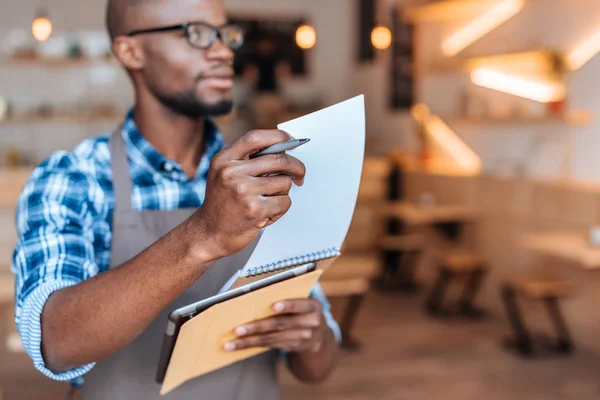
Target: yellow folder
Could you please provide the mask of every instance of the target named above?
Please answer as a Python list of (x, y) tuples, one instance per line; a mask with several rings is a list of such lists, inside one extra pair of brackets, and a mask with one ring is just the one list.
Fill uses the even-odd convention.
[(278, 301), (288, 299), (307, 298), (323, 271), (319, 269), (310, 273), (286, 280), (213, 306), (185, 323), (181, 327), (160, 392), (163, 396), (189, 380), (229, 365), (241, 360), (260, 354), (269, 349), (263, 348), (257, 348), (231, 352), (223, 351), (223, 345), (235, 338), (233, 331), (237, 326), (257, 320), (267, 318), (276, 314), (271, 306)]

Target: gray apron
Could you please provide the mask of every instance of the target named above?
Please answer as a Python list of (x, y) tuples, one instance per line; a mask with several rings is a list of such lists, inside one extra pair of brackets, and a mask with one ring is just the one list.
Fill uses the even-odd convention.
[[(163, 311), (137, 339), (116, 354), (101, 361), (86, 375), (83, 390), (83, 399), (88, 400), (152, 399), (179, 400), (201, 399), (206, 400), (274, 400), (278, 398), (278, 383), (276, 373), (277, 351), (271, 351), (189, 381), (165, 396), (159, 396), (160, 386), (155, 380), (160, 350), (169, 312), (176, 308), (214, 295), (231, 276), (245, 261), (256, 241), (249, 248), (234, 257), (220, 260), (205, 273), (172, 304)], [(132, 186), (122, 133), (121, 129), (110, 138), (111, 161), (115, 201), (111, 256), (111, 268), (121, 265), (154, 243), (193, 214), (194, 209), (183, 209), (171, 211), (149, 211), (137, 212), (132, 209)]]

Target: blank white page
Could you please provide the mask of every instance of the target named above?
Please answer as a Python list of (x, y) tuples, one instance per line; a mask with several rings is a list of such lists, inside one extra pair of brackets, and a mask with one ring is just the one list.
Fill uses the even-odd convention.
[(306, 165), (306, 175), (304, 185), (300, 187), (294, 185), (290, 193), (292, 205), (289, 211), (278, 221), (264, 230), (257, 246), (244, 267), (242, 273), (274, 263), (334, 248), (340, 250), (346, 236), (355, 208), (361, 177), (365, 145), (365, 116), (364, 95), (356, 97), (308, 115), (279, 125), (278, 128), (287, 132), (296, 139), (303, 138), (312, 139), (308, 143), (288, 152)]

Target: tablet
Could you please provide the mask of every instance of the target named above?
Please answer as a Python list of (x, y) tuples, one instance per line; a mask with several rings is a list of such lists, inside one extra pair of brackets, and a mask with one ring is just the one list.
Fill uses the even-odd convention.
[(208, 298), (175, 310), (169, 314), (166, 331), (163, 339), (156, 378), (157, 383), (163, 383), (166, 372), (177, 338), (181, 326), (195, 316), (213, 306), (220, 303), (285, 280), (292, 278), (314, 271), (317, 264), (313, 262), (296, 267), (240, 287)]

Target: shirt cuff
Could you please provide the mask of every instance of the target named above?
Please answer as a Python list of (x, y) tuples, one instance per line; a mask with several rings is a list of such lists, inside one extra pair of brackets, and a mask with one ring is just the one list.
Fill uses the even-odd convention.
[(332, 331), (334, 335), (337, 342), (340, 343), (342, 340), (342, 336), (340, 328), (338, 324), (334, 318), (331, 312), (331, 306), (326, 296), (319, 283), (318, 283), (312, 288), (311, 296), (317, 299), (321, 302), (322, 309), (322, 313), (325, 319), (328, 326)]
[(54, 373), (47, 368), (43, 359), (41, 348), (41, 340), (42, 336), (41, 323), (41, 317), (43, 309), (50, 295), (59, 290), (78, 284), (76, 280), (60, 280), (50, 282), (42, 283), (25, 298), (22, 305), (18, 319), (17, 326), (25, 349), (33, 361), (35, 368), (48, 377), (54, 380), (61, 381), (72, 381), (82, 376), (91, 370), (95, 364), (93, 363), (58, 374)]

